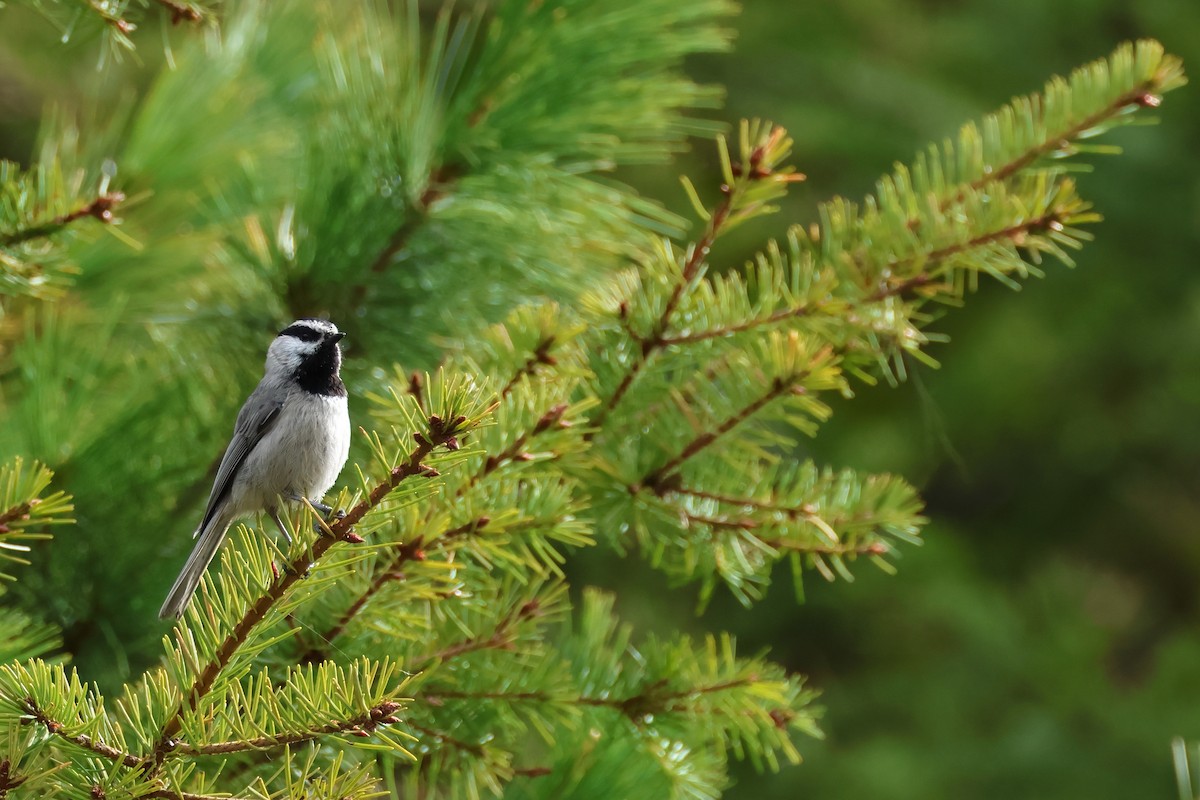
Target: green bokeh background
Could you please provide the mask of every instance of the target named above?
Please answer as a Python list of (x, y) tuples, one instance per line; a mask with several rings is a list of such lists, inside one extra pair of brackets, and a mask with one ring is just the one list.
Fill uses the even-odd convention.
[[(620, 613), (648, 629), (721, 628), (736, 630), (748, 651), (770, 646), (774, 657), (809, 676), (824, 692), (826, 740), (800, 742), (807, 763), (772, 779), (741, 772), (729, 797), (946, 798), (1175, 798), (1169, 744), (1174, 735), (1200, 740), (1200, 424), (1200, 285), (1195, 270), (1200, 244), (1200, 103), (1192, 86), (1168, 96), (1157, 128), (1117, 130), (1108, 139), (1126, 148), (1079, 182), (1106, 217), (1073, 271), (1052, 264), (1046, 280), (1029, 283), (1018, 295), (991, 283), (936, 326), (953, 340), (931, 350), (944, 364), (898, 389), (876, 388), (841, 406), (810, 450), (828, 464), (902, 473), (923, 488), (931, 519), (925, 547), (905, 551), (897, 578), (863, 569), (854, 584), (825, 585), (810, 576), (806, 604), (797, 608), (784, 574), (765, 603), (749, 611), (721, 596), (701, 619), (694, 616), (694, 592), (665, 593), (660, 576), (601, 551), (586, 553), (571, 566), (577, 579), (617, 588)], [(1194, 0), (986, 0), (749, 0), (739, 19), (735, 53), (693, 61), (693, 75), (728, 88), (724, 119), (766, 116), (786, 126), (796, 140), (796, 162), (810, 179), (794, 191), (783, 212), (721, 244), (714, 262), (737, 265), (767, 236), (781, 234), (787, 222), (812, 220), (815, 203), (833, 194), (860, 196), (888, 167), (960, 125), (1133, 37), (1157, 37), (1195, 73), (1200, 67), (1200, 9)], [(27, 158), (43, 101), (77, 97), (96, 56), (90, 45), (59, 46), (52, 30), (0, 10), (0, 156)], [(703, 141), (671, 167), (622, 175), (682, 213), (687, 209), (675, 176), (713, 174), (716, 158)], [(122, 66), (133, 82), (145, 82), (158, 58), (153, 35), (140, 41), (143, 63)]]

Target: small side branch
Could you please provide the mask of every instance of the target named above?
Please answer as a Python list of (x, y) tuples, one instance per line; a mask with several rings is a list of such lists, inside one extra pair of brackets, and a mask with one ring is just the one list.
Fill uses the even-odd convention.
[[(373, 597), (389, 583), (402, 577), (401, 571), (406, 563), (424, 561), (427, 557), (425, 540), (420, 535), (410, 541), (396, 546), (396, 555), (390, 563), (378, 573), (368, 586), (325, 633), (322, 638), (330, 642), (337, 638)], [(448, 542), (473, 533), (486, 526), (491, 520), (486, 517), (480, 517), (475, 520), (442, 533), (437, 539), (430, 543), (430, 547), (439, 550)]]
[(471, 637), (434, 652), (413, 660), (412, 672), (420, 672), (437, 662), (443, 662), (470, 653), (490, 649), (504, 649), (510, 647), (513, 642), (514, 629), (522, 622), (541, 616), (541, 609), (536, 599), (527, 602), (499, 621), (491, 634)]
[(113, 222), (114, 218), (113, 210), (126, 198), (122, 192), (112, 192), (100, 195), (88, 203), (49, 222), (23, 229), (0, 237), (0, 246), (12, 246), (38, 238), (43, 238), (57, 233), (76, 221), (89, 216), (106, 224)]
[(1123, 94), (1107, 106), (1064, 130), (1050, 133), (1041, 142), (1010, 161), (995, 168), (991, 172), (976, 179), (940, 205), (945, 208), (963, 200), (969, 191), (977, 191), (990, 184), (1006, 180), (1047, 154), (1063, 147), (1065, 143), (1076, 139), (1084, 132), (1116, 116), (1128, 106), (1156, 107), (1161, 99), (1154, 93), (1157, 88), (1153, 81), (1147, 81)]
[(769, 390), (731, 416), (714, 429), (702, 432), (692, 440), (674, 457), (645, 476), (640, 483), (630, 486), (630, 490), (636, 492), (646, 488), (659, 492), (672, 488), (672, 482), (676, 472), (684, 463), (723, 437), (736, 427), (775, 400), (791, 392), (804, 391), (798, 384), (805, 377), (801, 374), (787, 378), (777, 378)]
[(500, 399), (506, 398), (513, 388), (523, 379), (528, 376), (532, 376), (541, 365), (553, 366), (558, 362), (550, 352), (555, 343), (555, 338), (551, 336), (540, 342), (534, 352), (505, 385), (500, 392)]
[[(888, 263), (888, 268), (893, 271), (912, 265), (920, 259), (924, 263), (935, 266), (957, 255), (1001, 241), (1008, 240), (1018, 245), (1026, 241), (1028, 236), (1038, 234), (1048, 230), (1061, 231), (1063, 227), (1061, 210), (1053, 209), (1043, 215), (1006, 228), (985, 233), (960, 243), (948, 246), (923, 254), (906, 257)], [(891, 297), (907, 295), (914, 290), (935, 282), (938, 278), (932, 270), (926, 270), (894, 284), (883, 286), (864, 299), (864, 304), (874, 303)]]
[(723, 199), (712, 212), (703, 234), (693, 245), (688, 257), (683, 266), (680, 277), (673, 288), (650, 334), (639, 340), (640, 346), (617, 388), (602, 407), (593, 424), (599, 429), (607, 417), (617, 406), (650, 358), (666, 344), (665, 335), (675, 310), (682, 297), (684, 291), (706, 259), (715, 241), (733, 209), (736, 198), (735, 187), (723, 186)]
[(63, 740), (93, 753), (115, 763), (134, 768), (144, 765), (143, 759), (82, 734), (74, 735), (66, 733), (62, 724), (48, 716), (39, 706), (33, 698), (25, 698), (26, 712), (32, 719), (46, 727), (49, 732)]
[(283, 746), (304, 743), (325, 735), (346, 734), (368, 735), (381, 725), (393, 724), (401, 721), (393, 715), (401, 706), (396, 701), (386, 701), (349, 720), (332, 722), (324, 726), (305, 731), (273, 736), (263, 736), (250, 739), (221, 742), (199, 745), (180, 744), (175, 751), (193, 756), (226, 754), (257, 750), (265, 750)]
[(666, 687), (666, 680), (660, 680), (650, 684), (637, 693), (623, 697), (582, 695), (576, 696), (563, 696), (541, 691), (503, 692), (470, 692), (450, 690), (432, 692), (416, 697), (417, 701), (439, 706), (447, 700), (520, 702), (607, 708), (616, 710), (636, 723), (647, 714), (676, 712), (687, 709), (684, 701), (748, 686), (755, 681), (755, 677), (741, 677), (722, 682), (667, 692), (662, 690)]

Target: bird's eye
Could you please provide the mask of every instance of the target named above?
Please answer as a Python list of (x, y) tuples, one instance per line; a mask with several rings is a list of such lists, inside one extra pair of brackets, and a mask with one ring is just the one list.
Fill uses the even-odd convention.
[(279, 336), (290, 336), (306, 342), (312, 342), (321, 339), (321, 333), (310, 326), (304, 325), (292, 325), (280, 332)]

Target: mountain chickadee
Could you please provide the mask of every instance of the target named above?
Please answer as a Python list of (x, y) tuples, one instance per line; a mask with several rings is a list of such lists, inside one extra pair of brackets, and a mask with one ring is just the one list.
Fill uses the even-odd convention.
[(264, 376), (238, 414), (232, 439), (220, 463), (202, 521), (193, 536), (199, 539), (160, 610), (160, 618), (181, 617), (232, 522), (238, 517), (265, 510), (285, 537), (290, 539), (279, 516), (280, 501), (298, 503), (303, 497), (328, 514), (329, 509), (318, 502), (334, 483), (346, 461), (351, 437), (345, 387), (340, 378), (341, 353), (338, 342), (345, 336), (331, 322), (319, 319), (299, 319), (280, 332), (268, 349)]

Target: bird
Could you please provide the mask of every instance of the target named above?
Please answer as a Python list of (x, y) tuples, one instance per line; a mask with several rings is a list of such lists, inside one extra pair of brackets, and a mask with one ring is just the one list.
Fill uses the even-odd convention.
[(239, 411), (231, 439), (220, 462), (204, 514), (192, 537), (198, 540), (159, 611), (160, 619), (181, 618), (234, 519), (265, 510), (286, 540), (291, 540), (279, 516), (281, 506), (307, 501), (326, 515), (332, 511), (319, 501), (333, 485), (347, 460), (351, 435), (346, 390), (340, 376), (342, 331), (326, 319), (299, 318), (280, 331), (268, 349), (263, 377)]

